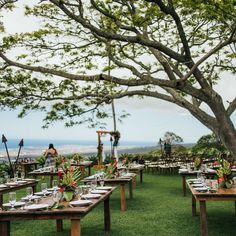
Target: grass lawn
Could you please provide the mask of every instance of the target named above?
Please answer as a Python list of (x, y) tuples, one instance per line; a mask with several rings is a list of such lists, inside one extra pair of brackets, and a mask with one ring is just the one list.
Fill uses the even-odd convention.
[[(114, 236), (166, 236), (200, 236), (199, 215), (195, 217), (191, 217), (191, 196), (189, 191), (186, 197), (182, 197), (182, 192), (181, 177), (177, 175), (166, 175), (144, 174), (144, 181), (141, 185), (137, 180), (137, 188), (134, 194), (134, 200), (127, 199), (127, 212), (120, 212), (120, 198), (118, 189), (112, 194), (110, 202), (111, 206), (111, 232), (107, 235)], [(234, 202), (207, 202), (207, 212), (209, 236), (230, 236), (236, 235), (236, 217), (234, 214)], [(55, 236), (70, 235), (70, 223), (68, 220), (64, 221), (64, 231), (58, 234), (55, 229), (55, 221), (45, 221), (39, 220), (35, 221), (14, 221), (11, 225), (11, 236)], [(105, 235), (103, 228), (103, 205), (101, 204), (85, 217), (81, 222), (81, 234), (84, 236), (92, 236)], [(18, 197), (23, 196), (25, 191), (23, 190), (17, 192)], [(197, 204), (197, 213), (199, 213), (199, 208)]]

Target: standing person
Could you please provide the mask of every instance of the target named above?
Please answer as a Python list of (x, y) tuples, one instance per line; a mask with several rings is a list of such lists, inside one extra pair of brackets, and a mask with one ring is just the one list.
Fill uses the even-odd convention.
[(49, 144), (49, 146), (47, 150), (45, 151), (44, 155), (46, 159), (45, 164), (45, 166), (50, 166), (54, 163), (54, 159), (52, 159), (58, 155), (58, 153), (56, 149), (55, 149), (53, 144)]
[(165, 141), (164, 145), (164, 149), (166, 157), (166, 158), (169, 157), (170, 159), (171, 155), (171, 144), (169, 139), (168, 139), (166, 140)]

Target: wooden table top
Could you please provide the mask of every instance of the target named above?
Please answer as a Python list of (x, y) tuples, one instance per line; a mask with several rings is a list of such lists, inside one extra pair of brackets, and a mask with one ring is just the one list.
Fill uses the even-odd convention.
[[(68, 216), (68, 219), (79, 219), (86, 215), (88, 213), (101, 202), (103, 201), (111, 195), (115, 188), (114, 186), (112, 189), (107, 191), (107, 193), (101, 195), (101, 197), (97, 199), (88, 199), (92, 201), (92, 204), (91, 204), (87, 206), (78, 206), (70, 207), (67, 202), (61, 202), (60, 204), (65, 206), (64, 208), (60, 209), (56, 209), (34, 210), (25, 210), (24, 208), (20, 208), (15, 210), (7, 210), (9, 211), (0, 210), (0, 221), (9, 220), (13, 220), (11, 219), (17, 220), (17, 219), (21, 220), (26, 219), (64, 219)], [(53, 201), (51, 196), (45, 198), (43, 198), (39, 201), (40, 205), (41, 203), (48, 204), (49, 206), (53, 205)]]
[[(193, 196), (198, 200), (216, 200), (214, 201), (221, 200), (236, 200), (236, 187), (234, 184), (231, 189), (223, 188), (218, 188), (216, 192), (200, 192), (195, 189), (191, 184), (190, 181), (187, 180), (187, 183), (190, 190)], [(214, 182), (215, 181), (217, 182), (217, 180), (212, 180), (208, 180), (208, 182), (210, 181)]]

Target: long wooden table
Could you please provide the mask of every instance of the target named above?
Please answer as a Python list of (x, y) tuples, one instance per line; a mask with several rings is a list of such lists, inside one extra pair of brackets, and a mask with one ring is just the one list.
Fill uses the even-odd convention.
[(28, 175), (28, 174), (30, 171), (31, 166), (33, 166), (35, 170), (36, 168), (37, 170), (37, 167), (39, 163), (35, 161), (31, 161), (27, 162), (20, 162), (16, 163), (16, 165), (21, 166), (23, 172), (24, 172), (26, 178)]
[[(179, 172), (179, 173), (182, 177), (182, 184), (183, 196), (186, 196), (186, 177), (196, 177), (197, 175), (197, 171), (193, 171), (191, 172)], [(208, 178), (214, 178), (216, 175), (216, 173), (212, 172), (203, 172), (204, 175)]]
[(132, 166), (128, 168), (129, 171), (133, 173), (139, 173), (140, 179), (140, 183), (144, 182), (143, 181), (143, 175), (144, 165), (139, 165), (137, 166), (133, 166), (132, 168)]
[[(133, 197), (133, 179), (135, 179), (136, 175), (135, 173), (133, 176), (134, 177), (120, 178), (105, 178), (104, 181), (106, 186), (112, 185), (113, 186), (120, 185), (120, 191), (121, 211), (126, 211), (127, 207), (126, 206), (126, 198), (125, 185), (128, 184), (129, 186), (129, 198), (132, 199)], [(82, 181), (86, 183), (91, 181), (91, 179), (86, 179), (86, 178), (83, 180)]]
[(35, 180), (27, 180), (27, 182), (25, 183), (21, 183), (17, 185), (12, 186), (8, 186), (4, 188), (0, 188), (0, 207), (2, 207), (3, 201), (3, 194), (7, 193), (21, 189), (29, 187), (32, 187), (33, 188), (33, 192), (37, 191), (36, 190), (37, 181)]
[[(62, 209), (58, 209), (40, 210), (41, 211), (33, 210), (28, 211), (23, 209), (8, 211), (0, 211), (0, 236), (10, 236), (10, 222), (14, 220), (49, 220), (56, 219), (56, 228), (57, 232), (61, 232), (63, 229), (63, 219), (70, 220), (71, 222), (71, 231), (70, 236), (81, 236), (81, 226), (80, 222), (82, 218), (86, 216), (94, 208), (101, 203), (104, 202), (104, 228), (105, 232), (110, 232), (110, 202), (109, 204), (110, 196), (115, 188), (113, 188), (98, 199), (91, 199), (92, 204), (88, 206), (73, 207), (73, 208), (69, 207), (65, 202), (63, 203), (66, 207)], [(51, 196), (43, 199), (40, 203), (48, 203), (49, 205), (53, 205)]]
[[(217, 192), (213, 193), (207, 192), (199, 192), (194, 189), (191, 185), (189, 181), (187, 181), (188, 186), (192, 194), (192, 216), (196, 216), (196, 201), (199, 201), (200, 209), (200, 219), (201, 235), (204, 236), (208, 236), (207, 214), (206, 209), (206, 201), (234, 201), (235, 211), (235, 215), (236, 213), (236, 186), (234, 186), (230, 189), (218, 188)], [(213, 181), (218, 181), (216, 180), (210, 180)]]

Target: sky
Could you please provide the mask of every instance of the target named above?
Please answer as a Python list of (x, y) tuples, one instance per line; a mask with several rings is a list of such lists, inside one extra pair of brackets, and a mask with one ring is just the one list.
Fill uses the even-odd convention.
[[(124, 119), (122, 124), (118, 124), (117, 128), (121, 134), (121, 139), (128, 141), (143, 141), (156, 143), (168, 131), (173, 132), (182, 137), (185, 143), (190, 143), (195, 142), (203, 135), (211, 133), (212, 132), (202, 124), (185, 110), (173, 104), (152, 98), (138, 99), (124, 98), (115, 102), (116, 111), (119, 114), (123, 109), (131, 115), (128, 118)], [(41, 126), (43, 125), (42, 121), (44, 114), (37, 112), (32, 112), (22, 119), (17, 118), (18, 111), (7, 111), (0, 111), (0, 134), (4, 134), (9, 139), (13, 138), (38, 139), (55, 139), (92, 140), (97, 139), (96, 130), (88, 128), (84, 125), (77, 126), (69, 128), (65, 128), (63, 123), (58, 123), (54, 124), (47, 129), (42, 129)], [(4, 14), (4, 21), (8, 32), (24, 31), (33, 29), (37, 26), (37, 22), (23, 19), (22, 11), (18, 10), (13, 13)], [(235, 97), (236, 79), (231, 76), (226, 74), (223, 80), (216, 86), (216, 90), (223, 96), (225, 102)], [(112, 130), (112, 120), (108, 120), (107, 130)], [(236, 122), (236, 115), (234, 112), (233, 117), (234, 124)], [(27, 3), (30, 1), (26, 0), (21, 2)]]

